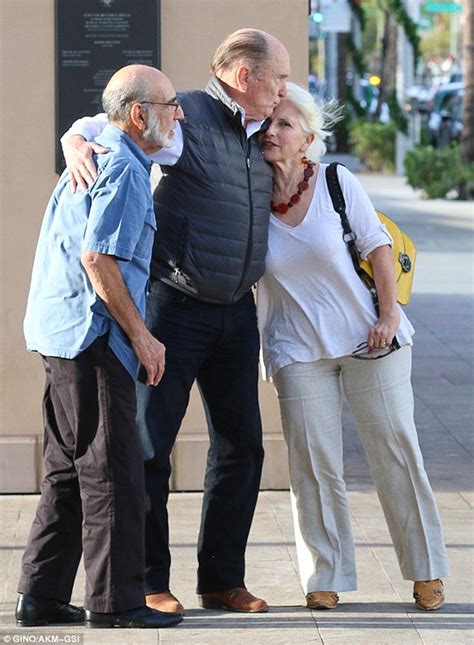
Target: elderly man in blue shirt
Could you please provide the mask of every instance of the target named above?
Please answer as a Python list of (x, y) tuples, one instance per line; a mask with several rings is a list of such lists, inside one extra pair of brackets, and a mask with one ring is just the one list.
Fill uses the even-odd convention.
[[(47, 374), (43, 403), (45, 476), (40, 499), (23, 558), (16, 615), (17, 625), (28, 626), (85, 622), (88, 627), (167, 627), (181, 622), (181, 613), (167, 614), (146, 607), (144, 595), (144, 492), (143, 459), (136, 426), (135, 381), (139, 364), (145, 369), (147, 385), (158, 385), (164, 370), (165, 348), (145, 327), (143, 319), (152, 246), (156, 225), (149, 185), (151, 161), (148, 155), (171, 144), (173, 124), (184, 116), (170, 80), (159, 70), (142, 65), (130, 65), (115, 73), (103, 93), (103, 104), (110, 121), (97, 141), (110, 151), (96, 158), (98, 177), (86, 193), (72, 193), (67, 172), (62, 174), (46, 209), (36, 253), (24, 326), (27, 348), (40, 354)], [(69, 603), (77, 569), (83, 552), (86, 575), (85, 611)]]

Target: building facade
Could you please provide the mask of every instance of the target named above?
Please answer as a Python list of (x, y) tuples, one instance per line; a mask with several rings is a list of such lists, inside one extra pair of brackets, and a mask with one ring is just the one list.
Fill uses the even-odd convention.
[[(1, 251), (0, 344), (1, 413), (0, 440), (0, 492), (20, 493), (37, 492), (41, 484), (42, 440), (41, 399), (45, 375), (38, 356), (25, 350), (22, 326), (35, 247), (46, 203), (57, 180), (55, 172), (55, 25), (54, 0), (0, 0), (1, 108), (0, 169)], [(292, 80), (305, 84), (308, 70), (308, 0), (161, 0), (161, 67), (179, 91), (205, 87), (212, 52), (227, 34), (239, 28), (249, 26), (263, 29), (277, 36), (289, 49), (292, 65)], [(205, 417), (198, 393), (194, 391), (173, 455), (172, 490), (201, 490), (208, 442)], [(282, 435), (277, 401), (270, 383), (260, 383), (266, 455), (262, 488), (286, 488), (288, 484), (286, 452)]]

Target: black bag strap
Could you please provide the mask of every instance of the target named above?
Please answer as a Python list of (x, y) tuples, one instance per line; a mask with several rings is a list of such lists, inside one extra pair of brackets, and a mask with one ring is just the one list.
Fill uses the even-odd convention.
[(377, 315), (379, 315), (378, 299), (374, 283), (370, 277), (360, 266), (360, 257), (356, 242), (357, 236), (352, 230), (346, 212), (346, 204), (338, 176), (337, 169), (337, 165), (344, 165), (337, 162), (331, 162), (326, 169), (326, 179), (334, 210), (339, 214), (343, 231), (343, 239), (347, 246), (350, 254), (355, 271), (366, 286), (369, 289)]
[[(326, 169), (326, 179), (328, 188), (335, 211), (339, 214), (343, 230), (343, 239), (347, 246), (351, 256), (355, 271), (369, 290), (377, 316), (380, 315), (377, 292), (372, 278), (359, 266), (360, 255), (355, 243), (357, 236), (352, 230), (347, 216), (345, 200), (338, 177), (337, 165), (344, 165), (337, 162), (331, 162)], [(398, 348), (401, 347), (395, 335), (391, 344)]]
[(347, 246), (351, 256), (355, 271), (365, 283), (364, 272), (360, 267), (360, 256), (356, 244), (357, 235), (352, 230), (347, 216), (345, 199), (340, 184), (337, 171), (337, 165), (343, 165), (337, 162), (333, 162), (326, 167), (326, 179), (334, 210), (339, 214), (343, 230), (343, 239)]

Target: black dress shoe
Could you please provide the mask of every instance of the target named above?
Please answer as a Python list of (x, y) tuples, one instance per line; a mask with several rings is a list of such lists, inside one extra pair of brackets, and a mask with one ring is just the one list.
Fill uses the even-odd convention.
[(46, 599), (35, 597), (29, 594), (19, 594), (15, 615), (17, 626), (23, 626), (27, 627), (36, 626), (44, 626), (52, 624), (66, 624), (83, 623), (85, 615), (84, 609), (53, 599)]
[(122, 612), (110, 613), (104, 613), (94, 612), (87, 610), (85, 612), (85, 623), (86, 627), (98, 629), (103, 628), (164, 628), (173, 626), (182, 622), (183, 618), (182, 613), (176, 613), (162, 612), (145, 606), (140, 607)]

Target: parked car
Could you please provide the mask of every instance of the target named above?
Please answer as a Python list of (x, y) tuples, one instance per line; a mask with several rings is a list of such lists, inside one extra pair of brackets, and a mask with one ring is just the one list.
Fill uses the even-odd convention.
[(463, 114), (464, 92), (463, 89), (448, 98), (445, 103), (443, 108), (440, 112), (441, 122), (438, 130), (437, 139), (437, 147), (441, 148), (446, 146), (453, 142), (460, 141), (463, 125)]
[(422, 115), (426, 115), (429, 113), (433, 98), (437, 90), (433, 85), (418, 84), (410, 87), (406, 90), (405, 98), (406, 102), (410, 107), (410, 110), (417, 111)]
[[(442, 114), (451, 99), (464, 91), (464, 85), (461, 81), (454, 83), (447, 83), (440, 86), (433, 99), (432, 108), (428, 121), (428, 130), (430, 143), (435, 147), (441, 147), (445, 144), (446, 133), (442, 126), (443, 118)], [(440, 140), (440, 127), (442, 131), (442, 140)]]

